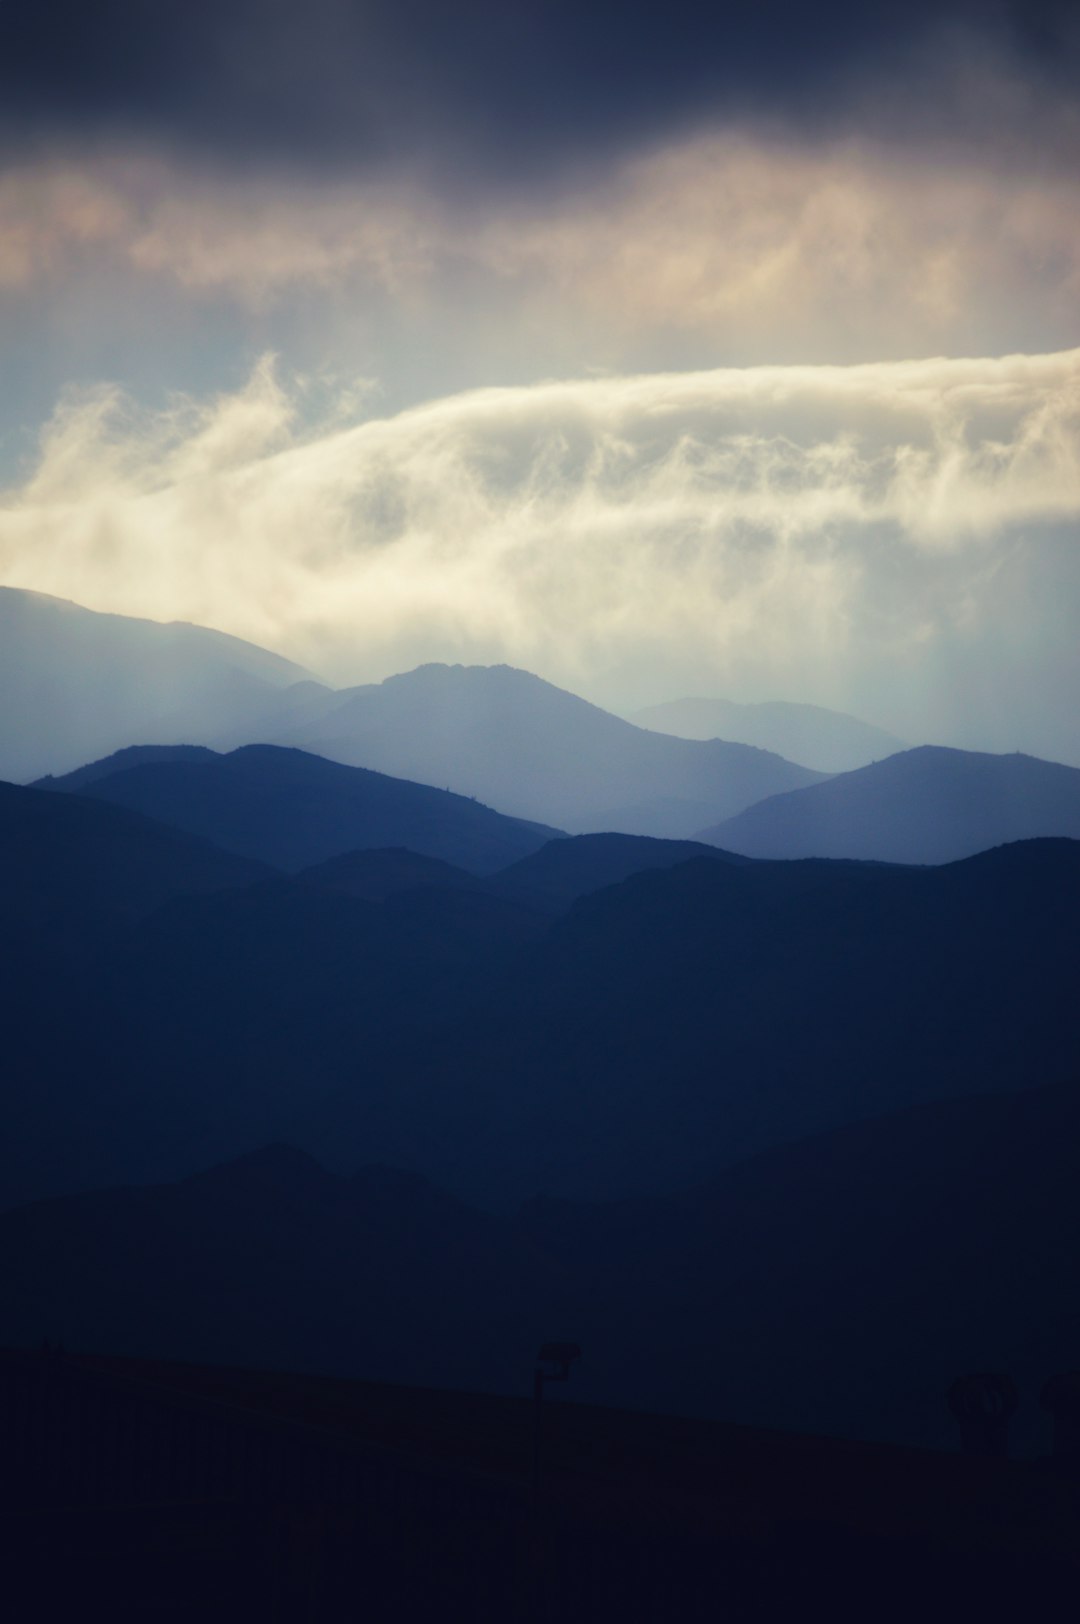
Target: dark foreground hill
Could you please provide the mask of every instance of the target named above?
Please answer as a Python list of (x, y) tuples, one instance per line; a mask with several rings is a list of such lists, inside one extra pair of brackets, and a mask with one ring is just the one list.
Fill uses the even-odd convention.
[(534, 1191), (593, 1196), (676, 1182), (773, 1144), (917, 1102), (1068, 1078), (1080, 1064), (1080, 1044), (1073, 1016), (1077, 913), (1080, 908), (1080, 842), (1026, 842), (937, 869), (819, 862), (734, 864), (703, 859), (639, 875), (580, 900), (526, 956), (507, 962), (495, 996), (483, 998), (449, 1027), (406, 1037), (367, 1069), (363, 1086), (346, 1085), (312, 1111), (306, 1143), (321, 1153), (360, 1141), (352, 1112), (361, 1109), (365, 1135), (382, 1123), (379, 1153), (420, 1168), (465, 1193), (508, 1202)]
[(776, 701), (743, 704), (724, 699), (686, 698), (656, 705), (638, 712), (630, 718), (636, 725), (690, 739), (725, 739), (776, 752), (787, 759), (826, 773), (848, 772), (906, 748), (902, 739), (850, 715), (815, 705)]
[(95, 936), (119, 924), (135, 922), (177, 897), (206, 895), (249, 885), (268, 877), (272, 871), (260, 862), (216, 848), (206, 840), (165, 825), (141, 813), (77, 795), (57, 797), (37, 789), (0, 783), (0, 908), (7, 931), (33, 929), (43, 941), (66, 937), (81, 928)]
[(764, 797), (818, 781), (819, 774), (743, 744), (683, 740), (638, 728), (526, 672), (507, 667), (464, 667), (432, 664), (373, 685), (342, 691), (339, 701), (311, 723), (287, 723), (267, 737), (340, 760), (473, 795), (505, 812), (579, 832), (611, 830), (679, 839)]
[(0, 1460), (0, 1551), (8, 1608), (17, 1618), (68, 1618), (93, 1610), (121, 1624), (196, 1616), (210, 1624), (246, 1618), (337, 1622), (362, 1617), (514, 1624), (653, 1624), (660, 1617), (712, 1624), (720, 1596), (725, 1617), (758, 1620), (800, 1616), (810, 1595), (832, 1620), (905, 1619), (918, 1615), (1056, 1618), (1075, 1585), (1074, 1484), (1042, 1466), (876, 1447), (547, 1400), (539, 1486), (530, 1484), (532, 1417), (530, 1400), (292, 1376), (283, 1372), (12, 1352), (0, 1353), (0, 1404), (7, 1446)]
[[(1073, 1008), (1080, 845), (1069, 841), (1024, 843), (939, 869), (829, 863), (734, 863), (712, 856), (636, 874), (565, 906), (568, 894), (625, 863), (631, 849), (619, 838), (569, 847), (530, 904), (499, 893), (498, 882), (399, 884), (409, 860), (376, 853), (365, 881), (336, 868), (224, 890), (225, 880), (133, 919), (94, 903), (71, 941), (64, 925), (8, 930), (0, 939), (7, 993), (0, 1147), (0, 1202), (126, 1180), (173, 1176), (279, 1137), (302, 1145), (341, 1168), (380, 1158), (428, 1175), (470, 1199), (510, 1205), (537, 1192), (593, 1197), (685, 1182), (768, 1146), (914, 1103), (1070, 1077), (1080, 1064)], [(58, 795), (36, 796), (59, 817), (78, 804), (115, 818), (118, 809)]]
[(94, 763), (92, 771), (46, 781), (48, 789), (60, 792), (75, 788), (98, 799), (136, 810), (204, 837), (224, 848), (293, 872), (357, 849), (401, 846), (477, 873), (492, 873), (536, 849), (560, 831), (509, 818), (461, 795), (330, 761), (296, 750), (253, 744), (221, 756), (211, 752), (180, 752), (128, 765), (129, 752), (119, 752), (112, 772), (108, 762)]
[(310, 674), (285, 659), (238, 638), (186, 623), (162, 623), (93, 611), (44, 594), (0, 586), (0, 779), (28, 780), (49, 772), (65, 772), (90, 759), (146, 739), (177, 743), (209, 740), (228, 726), (245, 728), (272, 705), (279, 711), (288, 686), (306, 682)]
[(698, 838), (752, 857), (776, 858), (831, 857), (914, 864), (947, 863), (1004, 843), (1043, 837), (1080, 838), (1080, 769), (1017, 754), (1000, 756), (927, 746), (904, 752), (806, 789), (773, 797), (702, 832)]
[(577, 1398), (849, 1436), (950, 1448), (956, 1432), (943, 1398), (953, 1376), (982, 1368), (1010, 1374), (1024, 1397), (1015, 1440), (1029, 1452), (1048, 1442), (1049, 1421), (1035, 1402), (1044, 1379), (1075, 1364), (1080, 1344), (1080, 1304), (1070, 1286), (1080, 1262), (1080, 1190), (1073, 1172), (1080, 1125), (1080, 1086), (937, 1104), (824, 1135), (755, 1158), (705, 1186), (663, 1197), (588, 1206), (540, 1199), (503, 1218), (478, 1213), (418, 1179), (377, 1166), (340, 1178), (295, 1152), (278, 1147), (169, 1186), (122, 1189), (26, 1207), (0, 1217), (0, 1339), (32, 1344), (44, 1337), (86, 1351), (244, 1363), (510, 1392), (521, 1390), (538, 1343), (553, 1335), (573, 1336), (587, 1351), (572, 1380)]
[(551, 913), (563, 913), (579, 898), (620, 882), (635, 874), (672, 867), (696, 857), (743, 862), (702, 842), (664, 840), (643, 836), (613, 833), (576, 836), (550, 842), (488, 880), (488, 890)]

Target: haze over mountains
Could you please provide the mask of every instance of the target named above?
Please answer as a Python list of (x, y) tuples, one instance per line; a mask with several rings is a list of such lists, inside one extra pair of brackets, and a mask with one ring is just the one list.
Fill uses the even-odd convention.
[(857, 718), (819, 706), (779, 701), (740, 703), (724, 699), (686, 698), (640, 709), (629, 718), (636, 725), (690, 739), (722, 738), (772, 751), (792, 761), (825, 773), (846, 772), (906, 748), (902, 739)]
[(309, 679), (310, 674), (286, 659), (239, 639), (188, 623), (165, 624), (87, 610), (65, 600), (0, 586), (0, 779), (24, 782), (50, 772), (66, 772), (130, 744), (207, 742), (227, 722), (254, 721), (281, 691)]
[(710, 820), (701, 815), (707, 806), (725, 807), (727, 816), (769, 794), (815, 782), (820, 775), (752, 747), (720, 741), (686, 741), (640, 729), (528, 673), (511, 668), (428, 665), (377, 684), (346, 691), (317, 721), (284, 727), (275, 740), (399, 776), (442, 785), (478, 798), (511, 814), (547, 822), (576, 833), (614, 829), (669, 838), (688, 838)]

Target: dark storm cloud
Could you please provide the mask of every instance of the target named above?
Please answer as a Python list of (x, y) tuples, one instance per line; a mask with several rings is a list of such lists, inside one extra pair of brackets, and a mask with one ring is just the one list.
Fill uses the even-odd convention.
[[(596, 154), (709, 117), (750, 115), (826, 126), (867, 84), (886, 84), (932, 73), (937, 41), (966, 41), (1021, 66), (1027, 79), (1063, 80), (1076, 68), (1080, 44), (1069, 4), (914, 0), (822, 5), (773, 0), (743, 6), (591, 0), (261, 0), (13, 0), (3, 8), (3, 47), (0, 51), (0, 128), (9, 148), (81, 138), (138, 140), (244, 157), (351, 166), (399, 160), (525, 170)], [(921, 122), (950, 121), (949, 107), (914, 107)]]

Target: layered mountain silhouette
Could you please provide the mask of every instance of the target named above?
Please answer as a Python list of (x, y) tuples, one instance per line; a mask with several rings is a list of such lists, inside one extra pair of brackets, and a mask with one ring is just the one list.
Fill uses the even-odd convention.
[(688, 739), (722, 739), (772, 751), (792, 761), (825, 773), (847, 772), (907, 748), (903, 741), (884, 730), (849, 715), (820, 706), (779, 701), (740, 703), (724, 699), (686, 698), (651, 706), (634, 713), (629, 719), (638, 726)]
[(260, 862), (219, 849), (203, 839), (162, 824), (132, 809), (106, 804), (80, 795), (55, 796), (37, 789), (0, 783), (0, 899), (7, 928), (33, 929), (43, 937), (62, 938), (82, 926), (98, 934), (112, 926), (132, 923), (177, 897), (211, 894), (251, 885), (270, 876), (271, 870)]
[(957, 1371), (987, 1367), (1010, 1372), (1028, 1399), (1019, 1427), (1021, 1447), (1046, 1449), (1046, 1426), (1032, 1400), (1046, 1374), (1070, 1365), (1080, 1333), (1080, 1308), (1072, 1290), (1080, 1212), (1073, 1152), (1080, 1127), (1080, 1087), (1073, 1085), (936, 1104), (808, 1139), (754, 1159), (704, 1186), (615, 1204), (537, 1200), (502, 1218), (476, 1212), (422, 1180), (376, 1165), (339, 1177), (281, 1145), (173, 1184), (106, 1191), (24, 1207), (0, 1217), (0, 1340), (33, 1345), (44, 1337), (74, 1349), (257, 1365), (508, 1391), (521, 1390), (536, 1346), (552, 1325), (571, 1326), (588, 1354), (574, 1374), (574, 1397), (946, 1448), (955, 1444), (943, 1392)]
[[(370, 1070), (361, 1115), (365, 1135), (380, 1123), (380, 1154), (416, 1167), (472, 1197), (508, 1203), (541, 1188), (570, 1196), (609, 1195), (680, 1181), (773, 1144), (918, 1102), (1066, 1078), (1080, 1065), (1080, 1048), (1072, 1015), (1076, 909), (1080, 902), (1080, 842), (1020, 843), (945, 867), (921, 869), (815, 861), (737, 865), (701, 859), (637, 876), (580, 900), (517, 965), (507, 960), (496, 994), (453, 1024), (452, 1041), (439, 1030), (410, 1037)], [(305, 1142), (320, 1153), (360, 1140), (356, 1093), (345, 1088), (313, 1113)]]
[(504, 812), (579, 832), (616, 830), (679, 839), (770, 794), (816, 782), (820, 775), (750, 746), (677, 739), (636, 727), (526, 672), (507, 667), (430, 665), (368, 686), (347, 690), (315, 722), (291, 722), (266, 735), (274, 740), (378, 771), (447, 787), (500, 808)]
[(923, 746), (800, 791), (773, 797), (700, 833), (700, 839), (752, 857), (779, 858), (831, 857), (913, 864), (944, 864), (1007, 842), (1052, 836), (1080, 838), (1080, 769), (1021, 755), (994, 755)]
[[(1071, 1008), (1080, 845), (1067, 841), (1020, 843), (955, 865), (921, 870), (836, 862), (763, 863), (620, 835), (557, 840), (454, 796), (273, 747), (155, 760), (81, 782), (93, 797), (8, 789), (38, 844), (32, 863), (12, 841), (7, 887), (21, 901), (1, 945), (10, 998), (0, 1202), (127, 1178), (172, 1176), (272, 1138), (288, 1138), (345, 1167), (378, 1157), (432, 1176), (470, 1198), (505, 1204), (534, 1194), (603, 1195), (680, 1182), (780, 1141), (924, 1100), (1064, 1078), (1078, 1062)], [(402, 846), (405, 827), (431, 849), (349, 851), (361, 837)], [(113, 843), (107, 862), (77, 831), (97, 819)], [(199, 845), (192, 831), (246, 848), (246, 855)], [(184, 835), (146, 822), (148, 811), (187, 823)]]
[(5, 698), (0, 714), (0, 778), (19, 782), (70, 769), (125, 746), (150, 741), (165, 743), (207, 742), (228, 726), (257, 738), (254, 728), (266, 711), (289, 703), (281, 692), (292, 684), (310, 683), (310, 672), (243, 640), (188, 623), (161, 623), (92, 611), (44, 594), (0, 586), (0, 690)]
[(621, 882), (636, 873), (670, 868), (696, 857), (743, 861), (702, 842), (667, 840), (616, 833), (575, 836), (550, 842), (488, 880), (488, 890), (553, 914), (564, 912), (580, 897)]
[(292, 872), (357, 849), (400, 846), (477, 873), (490, 873), (533, 851), (559, 831), (504, 816), (465, 797), (281, 747), (251, 745), (225, 755), (188, 749), (123, 752), (76, 774), (46, 781), (50, 791), (78, 790), (98, 799), (139, 811), (209, 839), (224, 848)]

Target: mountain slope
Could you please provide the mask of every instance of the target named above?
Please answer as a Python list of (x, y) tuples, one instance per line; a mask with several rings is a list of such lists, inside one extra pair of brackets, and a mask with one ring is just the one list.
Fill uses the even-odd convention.
[(487, 880), (487, 890), (548, 912), (562, 913), (581, 897), (649, 870), (670, 868), (696, 857), (743, 862), (703, 843), (659, 839), (626, 834), (609, 833), (574, 836), (551, 842)]
[(96, 934), (113, 924), (135, 922), (177, 897), (207, 895), (249, 885), (269, 877), (271, 870), (257, 861), (216, 848), (206, 840), (164, 825), (134, 810), (108, 805), (81, 795), (55, 796), (40, 790), (0, 783), (0, 904), (6, 925), (34, 926), (43, 932), (66, 933), (81, 921)]
[(470, 800), (426, 785), (404, 781), (289, 749), (254, 744), (222, 756), (149, 761), (127, 768), (124, 752), (116, 759), (117, 772), (103, 771), (108, 763), (95, 764), (93, 778), (53, 779), (48, 788), (62, 793), (75, 781), (95, 798), (134, 809), (210, 839), (224, 848), (294, 872), (352, 850), (400, 846), (477, 873), (490, 873), (535, 850), (558, 831), (504, 816)]
[(847, 772), (905, 749), (903, 741), (888, 732), (852, 716), (815, 705), (774, 701), (745, 704), (723, 699), (686, 698), (644, 708), (630, 718), (637, 726), (690, 739), (722, 739), (772, 751), (791, 761), (827, 773)]
[(511, 668), (427, 665), (375, 685), (348, 690), (340, 703), (312, 724), (288, 725), (272, 735), (274, 741), (314, 750), (345, 762), (454, 789), (517, 815), (581, 832), (614, 829), (680, 839), (702, 826), (705, 806), (727, 816), (764, 796), (817, 781), (818, 774), (744, 745), (685, 741), (640, 729), (525, 672)]
[(830, 857), (917, 864), (948, 863), (1003, 843), (1046, 837), (1080, 838), (1080, 770), (1022, 755), (1000, 756), (924, 746), (799, 791), (771, 798), (700, 833), (700, 839), (748, 856), (772, 858)]
[[(498, 993), (442, 1031), (404, 1039), (367, 1077), (362, 1118), (365, 1136), (379, 1123), (379, 1154), (406, 1163), (476, 1199), (510, 1203), (540, 1188), (570, 1196), (608, 1195), (679, 1182), (777, 1143), (929, 1100), (1066, 1079), (1080, 1069), (1080, 1043), (1072, 1013), (1080, 887), (1080, 842), (1042, 841), (1009, 846), (947, 867), (922, 869), (826, 862), (732, 864), (701, 859), (634, 877), (578, 901), (525, 959), (508, 962)], [(356, 1097), (345, 1088), (313, 1108), (303, 1141), (318, 1154), (361, 1142)]]
[(23, 781), (70, 769), (122, 747), (150, 740), (162, 743), (208, 742), (225, 727), (253, 723), (289, 685), (308, 681), (311, 674), (281, 657), (236, 638), (187, 623), (161, 623), (92, 611), (42, 594), (0, 586), (0, 754), (0, 778)]

